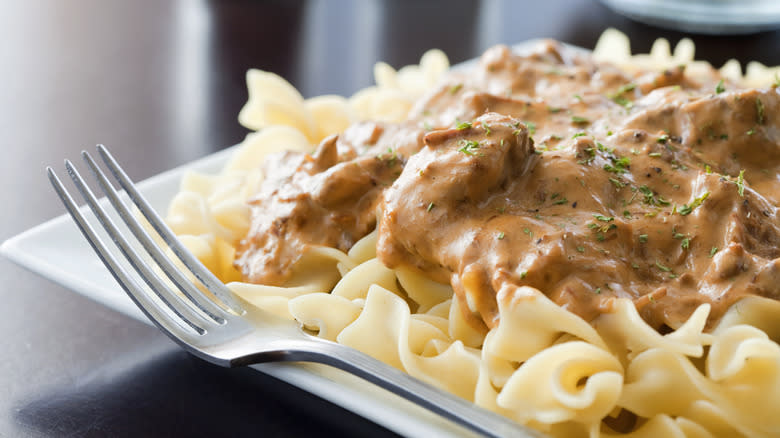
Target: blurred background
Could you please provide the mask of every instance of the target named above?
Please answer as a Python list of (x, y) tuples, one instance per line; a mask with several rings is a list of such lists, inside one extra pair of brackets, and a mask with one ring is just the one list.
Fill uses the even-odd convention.
[[(381, 59), (396, 68), (416, 62), (428, 48), (441, 48), (454, 64), (477, 56), (496, 43), (510, 44), (546, 36), (591, 49), (604, 29), (614, 27), (630, 36), (633, 52), (648, 52), (655, 38), (666, 37), (673, 45), (686, 36), (696, 42), (696, 57), (720, 66), (730, 58), (780, 66), (780, 31), (730, 35), (692, 34), (635, 22), (595, 0), (485, 1), (445, 0), (222, 0), (123, 0), (23, 0), (4, 2), (0, 20), (0, 139), (3, 148), (0, 241), (64, 212), (44, 177), (44, 169), (99, 143), (108, 145), (137, 181), (239, 142), (247, 132), (235, 121), (246, 99), (245, 72), (256, 67), (283, 75), (307, 97), (331, 93), (348, 95), (372, 83), (372, 66)], [(384, 436), (392, 433), (313, 396), (251, 370), (219, 370), (184, 354), (161, 334), (0, 259), (0, 301), (7, 314), (0, 321), (0, 436), (150, 436), (249, 435), (262, 430), (271, 436), (297, 436), (313, 433), (334, 433), (343, 436)]]

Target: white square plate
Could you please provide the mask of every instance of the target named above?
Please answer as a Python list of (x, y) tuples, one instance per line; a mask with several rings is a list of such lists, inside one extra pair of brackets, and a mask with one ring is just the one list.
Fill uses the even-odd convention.
[[(120, 287), (93, 251), (70, 217), (66, 214), (30, 229), (4, 242), (0, 250), (3, 255), (36, 273), (111, 308), (140, 321), (151, 324)], [(469, 431), (397, 396), (342, 371), (318, 364), (288, 363), (271, 363), (252, 366), (257, 369), (339, 405), (404, 436), (430, 437), (437, 436), (470, 435)], [(173, 196), (177, 193), (182, 174), (190, 170), (214, 174), (223, 167), (235, 146), (140, 182), (137, 186), (157, 211), (164, 212)]]
[[(82, 295), (140, 321), (153, 325), (134, 304), (112, 277), (82, 235), (69, 215), (65, 214), (24, 232), (4, 242), (0, 248), (0, 253), (26, 268)], [(404, 436), (417, 437), (444, 436), (475, 436), (472, 432), (389, 392), (344, 372), (324, 365), (296, 363), (268, 363), (252, 367), (323, 398)], [(215, 174), (223, 167), (234, 150), (235, 146), (137, 183), (138, 188), (158, 212), (165, 212), (173, 196), (177, 193), (182, 175), (189, 170)], [(523, 53), (534, 47), (539, 40), (530, 40), (513, 46), (514, 52)], [(477, 61), (473, 59), (452, 67), (458, 70)]]

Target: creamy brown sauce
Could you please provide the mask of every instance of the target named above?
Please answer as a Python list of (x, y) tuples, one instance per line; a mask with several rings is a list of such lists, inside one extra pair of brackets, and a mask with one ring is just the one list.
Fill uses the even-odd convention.
[(561, 306), (589, 320), (609, 310), (615, 297), (632, 298), (643, 318), (656, 328), (680, 326), (700, 303), (712, 304), (710, 326), (738, 299), (750, 293), (780, 300), (780, 224), (777, 217), (780, 153), (780, 95), (777, 89), (741, 90), (729, 84), (720, 87), (716, 76), (700, 85), (685, 78), (681, 70), (630, 76), (611, 66), (600, 64), (549, 41), (529, 56), (512, 55), (506, 47), (491, 48), (472, 71), (451, 75), (443, 85), (416, 104), (407, 123), (392, 125), (364, 122), (322, 142), (312, 156), (290, 152), (273, 158), (265, 165), (266, 181), (253, 201), (252, 229), (241, 245), (236, 262), (247, 281), (282, 285), (292, 266), (311, 245), (324, 245), (347, 250), (359, 239), (378, 227), (377, 257), (389, 267), (410, 266), (452, 286), (473, 326), (494, 327), (497, 317), (498, 292), (505, 284), (534, 286)]

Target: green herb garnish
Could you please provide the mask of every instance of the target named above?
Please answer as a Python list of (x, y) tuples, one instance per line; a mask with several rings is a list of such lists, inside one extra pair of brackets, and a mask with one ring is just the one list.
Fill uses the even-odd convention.
[(467, 129), (472, 128), (472, 123), (470, 122), (458, 122), (456, 125), (456, 129), (459, 130), (463, 130)]
[(467, 155), (474, 155), (476, 150), (480, 148), (478, 141), (468, 140), (461, 140), (460, 143), (463, 146), (457, 150)]
[(396, 152), (393, 148), (389, 147), (387, 149), (387, 153), (383, 154), (377, 155), (377, 159), (382, 160), (380, 161), (385, 161), (388, 167), (392, 167), (396, 162), (398, 160), (398, 156)]
[(630, 100), (622, 96), (618, 96), (612, 99), (615, 103), (616, 103), (622, 106), (627, 110), (630, 110), (633, 106), (633, 102)]
[(617, 179), (613, 178), (610, 177), (609, 180), (612, 184), (616, 186), (618, 189), (623, 188), (627, 185), (626, 184)]
[(610, 96), (617, 96), (621, 95), (626, 92), (631, 91), (632, 91), (636, 88), (636, 84), (634, 83), (629, 83), (623, 85), (614, 93)]
[(603, 166), (604, 170), (614, 173), (619, 174), (627, 173), (627, 169), (630, 164), (630, 159), (627, 157), (622, 157), (614, 160), (612, 165), (608, 163)]
[(737, 186), (739, 195), (744, 198), (744, 177), (745, 169), (741, 170), (740, 171), (735, 183)]
[(690, 205), (685, 204), (676, 211), (682, 216), (688, 215), (696, 208), (702, 204), (704, 199), (705, 201), (710, 194), (709, 190), (703, 193), (703, 194), (693, 200)]
[(629, 83), (624, 85), (619, 88), (615, 92), (608, 96), (613, 101), (627, 109), (627, 110), (633, 108), (633, 102), (625, 97), (624, 98), (623, 94), (636, 88), (636, 84), (632, 83)]
[(614, 148), (609, 148), (605, 146), (601, 143), (600, 142), (596, 142), (597, 147), (599, 151), (604, 152), (610, 154), (614, 154), (615, 150)]
[(647, 185), (643, 185), (639, 187), (639, 191), (644, 195), (644, 203), (650, 205), (658, 205), (669, 206), (670, 202), (660, 197), (656, 197), (653, 191)]
[(715, 89), (716, 94), (719, 94), (725, 91), (724, 82), (724, 81), (722, 78), (717, 85)]

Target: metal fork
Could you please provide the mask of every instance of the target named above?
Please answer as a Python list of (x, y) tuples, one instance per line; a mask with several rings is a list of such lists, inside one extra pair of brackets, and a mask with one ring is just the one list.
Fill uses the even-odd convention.
[[(126, 174), (106, 148), (98, 144), (98, 155), (140, 213), (179, 260), (168, 257), (164, 247), (159, 246), (90, 154), (83, 150), (82, 156), (108, 200), (127, 226), (134, 239), (121, 232), (72, 163), (66, 159), (65, 166), (72, 180), (116, 248), (112, 250), (98, 235), (51, 167), (47, 168), (49, 179), (70, 214), (95, 251), (120, 285), (135, 303), (156, 326), (190, 353), (220, 366), (231, 367), (272, 361), (297, 361), (321, 363), (341, 369), (375, 384), (480, 434), (498, 437), (529, 437), (541, 435), (510, 420), (416, 379), (357, 350), (310, 335), (297, 323), (282, 319), (252, 306), (242, 306), (225, 285), (221, 282), (187, 250), (139, 192)], [(121, 264), (117, 249), (133, 269)]]

